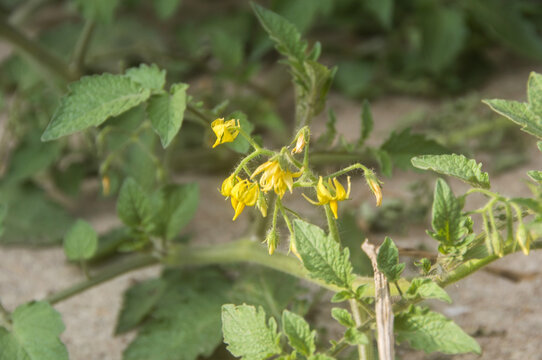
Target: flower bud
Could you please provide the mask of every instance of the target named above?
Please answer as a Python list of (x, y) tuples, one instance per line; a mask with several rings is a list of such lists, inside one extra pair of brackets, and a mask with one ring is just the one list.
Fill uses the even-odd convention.
[(516, 235), (516, 239), (524, 254), (527, 255), (529, 254), (530, 248), (531, 237), (523, 222), (520, 222), (520, 223), (517, 229)]
[(291, 154), (297, 154), (302, 152), (306, 144), (305, 134), (304, 131), (300, 131), (297, 136), (297, 138), (296, 145), (294, 149), (292, 149)]
[(382, 191), (380, 186), (381, 182), (380, 181), (376, 176), (373, 171), (367, 169), (364, 173), (365, 178), (368, 185), (371, 190), (375, 196), (376, 200), (376, 206), (381, 206), (382, 200)]
[(502, 237), (498, 231), (494, 231), (491, 235), (491, 243), (492, 249), (494, 254), (500, 257), (504, 257), (504, 251), (503, 253), (504, 247), (504, 242)]
[(278, 236), (276, 231), (273, 227), (267, 234), (265, 241), (267, 243), (269, 255), (272, 255), (275, 251), (277, 246), (278, 240)]

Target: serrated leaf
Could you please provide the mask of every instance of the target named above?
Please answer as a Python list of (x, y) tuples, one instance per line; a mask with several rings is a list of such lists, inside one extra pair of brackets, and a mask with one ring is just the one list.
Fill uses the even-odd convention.
[(123, 354), (123, 360), (196, 360), (199, 356), (206, 357), (211, 355), (216, 347), (221, 342), (220, 319), (221, 306), (227, 299), (226, 294), (231, 284), (218, 271), (207, 268), (199, 268), (193, 271), (168, 270), (160, 277), (167, 283), (167, 287), (149, 315), (137, 337), (126, 349)]
[(431, 170), (441, 174), (453, 176), (475, 187), (489, 189), (490, 187), (489, 177), (487, 173), (481, 171), (482, 164), (477, 164), (475, 160), (466, 158), (464, 155), (449, 154), (451, 155), (429, 155), (417, 156), (411, 160), (414, 167), (424, 170)]
[(58, 337), (63, 332), (65, 328), (60, 315), (49, 303), (41, 301), (39, 302), (32, 302), (18, 306), (12, 314), (12, 331), (8, 332), (5, 328), (0, 327), (0, 360), (68, 360), (68, 353), (64, 345)]
[(334, 295), (331, 300), (332, 303), (338, 303), (343, 302), (347, 300), (352, 298), (352, 294), (348, 291), (344, 290), (334, 294)]
[(148, 65), (143, 63), (138, 67), (134, 67), (126, 70), (125, 75), (133, 81), (137, 83), (143, 87), (152, 91), (157, 92), (163, 89), (166, 81), (166, 70), (162, 70), (155, 64)]
[[(226, 120), (234, 119), (239, 120), (241, 127), (246, 134), (250, 135), (254, 129), (254, 125), (247, 120), (247, 115), (240, 111), (235, 111), (226, 117)], [(230, 143), (226, 143), (226, 146), (235, 151), (242, 154), (246, 154), (250, 148), (249, 142), (242, 136), (238, 135), (234, 141)]]
[(492, 100), (483, 100), (492, 110), (506, 117), (521, 126), (521, 130), (542, 139), (542, 114), (535, 114), (529, 104), (514, 101), (494, 99)]
[(367, 335), (353, 327), (347, 329), (344, 336), (346, 342), (351, 345), (353, 346), (360, 345), (368, 345), (369, 343), (369, 339)]
[(184, 84), (174, 84), (170, 90), (170, 94), (160, 94), (152, 96), (149, 101), (147, 108), (147, 113), (154, 130), (160, 137), (162, 145), (165, 149), (177, 134), (182, 126), (186, 104), (187, 97), (186, 92), (188, 85)]
[(336, 320), (342, 325), (346, 327), (355, 327), (356, 325), (353, 319), (351, 314), (346, 310), (342, 308), (332, 308), (331, 313), (333, 318)]
[(410, 129), (408, 128), (398, 133), (394, 131), (386, 141), (381, 145), (380, 149), (386, 152), (396, 166), (402, 169), (406, 169), (410, 168), (412, 158), (419, 155), (432, 154), (444, 154), (450, 152), (446, 148), (434, 141), (426, 138), (423, 134), (411, 134)]
[(139, 184), (132, 178), (128, 178), (124, 182), (120, 190), (117, 202), (117, 213), (120, 219), (127, 225), (131, 227), (144, 226), (148, 224), (152, 218), (154, 214), (152, 211), (151, 201)]
[(358, 142), (358, 146), (362, 146), (372, 131), (374, 126), (373, 119), (369, 103), (367, 100), (364, 100), (362, 107), (361, 118), (361, 132), (360, 137)]
[(541, 213), (542, 215), (542, 203), (540, 200), (529, 198), (511, 198), (510, 201), (519, 205), (527, 208), (532, 210), (537, 213)]
[(409, 287), (405, 293), (405, 297), (410, 300), (427, 299), (437, 299), (449, 303), (453, 302), (444, 289), (439, 286), (439, 285), (428, 278), (414, 278), (411, 282)]
[(348, 249), (341, 250), (339, 244), (325, 234), (323, 230), (316, 226), (298, 219), (294, 220), (294, 235), (297, 249), (303, 261), (304, 266), (309, 271), (311, 276), (325, 281), (343, 288), (350, 289), (353, 281), (352, 266), (349, 259), (349, 253)]
[(391, 238), (387, 237), (386, 236), (385, 240), (379, 248), (377, 256), (377, 261), (378, 269), (385, 275), (389, 282), (394, 282), (399, 280), (401, 274), (405, 267), (405, 263), (399, 263), (399, 253), (397, 248)]
[(71, 228), (66, 235), (64, 239), (64, 251), (68, 259), (72, 261), (90, 259), (96, 252), (98, 245), (98, 236), (96, 232), (90, 224), (83, 220), (79, 219)]
[(132, 286), (124, 293), (123, 300), (123, 304), (116, 325), (115, 334), (120, 334), (133, 329), (150, 313), (162, 296), (168, 283), (164, 280), (159, 278), (145, 281)]
[(199, 187), (197, 183), (193, 183), (182, 185), (169, 185), (160, 190), (160, 195), (163, 199), (163, 204), (161, 209), (155, 216), (156, 227), (154, 233), (167, 240), (171, 240), (178, 236), (180, 232), (193, 218), (197, 209), (199, 201)]
[(438, 313), (433, 312), (423, 308), (412, 306), (408, 311), (398, 314), (394, 320), (394, 328), (397, 342), (408, 341), (413, 349), (423, 350), (427, 353), (438, 351), (447, 354), (455, 354), (472, 352), (477, 354), (481, 354), (481, 349), (477, 342), (451, 320)]
[(310, 358), (310, 360), (335, 360), (335, 358), (327, 356), (328, 355), (322, 354), (317, 354)]
[(535, 72), (531, 72), (528, 80), (527, 87), (527, 94), (528, 98), (529, 106), (532, 112), (540, 117), (542, 114), (542, 75)]
[(276, 46), (276, 49), (291, 60), (294, 60), (301, 63), (306, 59), (305, 52), (307, 46), (306, 42), (301, 40), (301, 36), (295, 26), (283, 17), (251, 1), (252, 8), (262, 26)]
[(284, 333), (287, 337), (291, 347), (300, 354), (307, 357), (313, 355), (315, 351), (315, 341), (316, 331), (311, 331), (309, 325), (304, 318), (285, 309), (282, 315), (282, 328)]
[(260, 306), (257, 310), (254, 306), (244, 305), (236, 306), (232, 304), (226, 304), (222, 306), (222, 329), (224, 337), (224, 342), (228, 344), (227, 349), (235, 356), (241, 357), (245, 360), (261, 360), (274, 355), (280, 354), (282, 351), (279, 344), (280, 336), (277, 332), (277, 325), (274, 319), (271, 317), (267, 323), (266, 319), (266, 315), (264, 311)]
[(433, 232), (429, 232), (431, 236), (442, 243), (447, 246), (453, 246), (458, 244), (463, 236), (467, 234), (466, 223), (467, 217), (463, 216), (461, 212), (463, 207), (463, 202), (456, 198), (447, 183), (443, 179), (438, 179), (435, 186), (434, 197), (432, 208), (432, 224)]
[(84, 77), (68, 86), (68, 94), (63, 97), (49, 124), (41, 137), (42, 141), (53, 140), (103, 123), (110, 117), (119, 115), (147, 100), (150, 95), (150, 91), (142, 87), (125, 76), (119, 75), (104, 74)]

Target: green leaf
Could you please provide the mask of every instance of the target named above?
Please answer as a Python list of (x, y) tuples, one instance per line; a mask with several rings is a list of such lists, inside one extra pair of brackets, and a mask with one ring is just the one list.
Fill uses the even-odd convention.
[(117, 202), (117, 213), (120, 219), (127, 225), (131, 227), (146, 226), (154, 216), (150, 198), (146, 195), (144, 191), (133, 178), (127, 178), (124, 182), (120, 190)]
[(537, 213), (542, 214), (542, 203), (540, 199), (524, 198), (511, 198), (510, 201), (519, 205), (527, 208), (532, 210)]
[(249, 305), (260, 306), (269, 314), (277, 318), (281, 317), (280, 311), (288, 306), (294, 300), (296, 295), (305, 290), (299, 283), (298, 279), (290, 275), (277, 271), (264, 268), (260, 266), (251, 266), (243, 269), (241, 277), (237, 279), (232, 290), (231, 302), (240, 303), (245, 303)]
[(159, 19), (166, 20), (172, 17), (176, 12), (181, 4), (182, 0), (154, 0), (153, 2), (154, 10)]
[(164, 87), (166, 80), (166, 70), (162, 70), (155, 64), (151, 64), (150, 66), (146, 64), (142, 64), (138, 67), (134, 67), (126, 70), (125, 75), (129, 78), (136, 83), (149, 90), (153, 92), (157, 92), (161, 91)]
[(322, 354), (317, 354), (310, 358), (310, 360), (335, 360), (335, 358), (327, 356), (328, 355)]
[(78, 5), (81, 9), (83, 16), (89, 20), (95, 20), (104, 23), (111, 23), (115, 11), (119, 4), (119, 0), (94, 0), (90, 1), (86, 0), (74, 0)]
[(345, 341), (349, 344), (353, 346), (360, 345), (368, 345), (369, 343), (369, 339), (367, 335), (353, 327), (347, 329), (344, 335)]
[(370, 91), (372, 82), (375, 75), (375, 65), (373, 62), (356, 60), (358, 61), (342, 61), (337, 64), (338, 70), (336, 75), (335, 84), (341, 92), (348, 96), (354, 97), (358, 97), (367, 93)]
[(440, 6), (432, 6), (421, 12), (420, 16), (421, 20), (422, 46), (420, 56), (421, 66), (435, 73), (440, 73), (455, 62), (464, 45), (467, 38), (468, 28), (463, 13), (457, 9)]
[(427, 138), (423, 135), (419, 134), (411, 134), (410, 129), (408, 128), (398, 133), (393, 131), (388, 139), (381, 145), (380, 149), (386, 152), (396, 166), (402, 169), (409, 169), (411, 166), (411, 160), (414, 156), (429, 154), (444, 154), (450, 151), (436, 142)]
[(463, 202), (456, 198), (447, 183), (443, 179), (438, 179), (435, 186), (434, 197), (432, 209), (432, 222), (433, 232), (428, 232), (430, 236), (441, 242), (447, 246), (451, 246), (458, 245), (462, 237), (467, 234), (466, 222), (468, 218), (462, 215)]
[(531, 106), (528, 104), (515, 101), (503, 100), (493, 99), (495, 100), (483, 100), (492, 110), (506, 117), (521, 126), (521, 130), (535, 136), (540, 139), (542, 139), (542, 114), (533, 113)]
[(440, 314), (418, 307), (413, 306), (406, 312), (400, 313), (395, 317), (394, 324), (394, 328), (397, 342), (409, 341), (412, 348), (419, 350), (423, 350), (427, 353), (438, 351), (447, 354), (455, 354), (471, 352), (481, 354), (481, 349), (477, 342), (452, 321)]
[(409, 287), (405, 293), (405, 297), (410, 300), (427, 299), (437, 299), (449, 303), (453, 302), (444, 289), (440, 287), (437, 283), (428, 278), (414, 278), (411, 282)]
[[(254, 129), (254, 125), (247, 120), (247, 115), (240, 111), (236, 111), (227, 116), (225, 120), (235, 119), (239, 120), (241, 127), (246, 134), (250, 135)], [(242, 136), (238, 135), (234, 141), (230, 143), (226, 143), (226, 146), (235, 151), (242, 154), (246, 154), (250, 148), (249, 142)]]
[(296, 61), (300, 63), (304, 61), (306, 57), (305, 53), (307, 46), (306, 42), (301, 40), (301, 35), (293, 24), (281, 16), (251, 1), (252, 8), (265, 31), (268, 33), (270, 38), (276, 45), (276, 49), (291, 60)]
[(384, 150), (378, 149), (373, 149), (374, 151), (375, 157), (376, 157), (380, 167), (380, 169), (383, 175), (389, 178), (391, 178), (393, 169), (393, 164), (392, 159), (388, 153)]
[(540, 117), (542, 114), (542, 75), (535, 72), (531, 72), (528, 80), (527, 89), (527, 94), (528, 98), (529, 106), (532, 112)]
[(151, 92), (123, 75), (104, 74), (84, 77), (68, 86), (69, 92), (62, 98), (59, 106), (53, 115), (52, 119), (41, 137), (42, 141), (48, 141), (86, 129), (90, 127), (100, 125), (110, 117), (119, 115), (136, 106), (149, 98)]
[(477, 164), (475, 160), (466, 158), (464, 155), (449, 154), (451, 155), (425, 155), (416, 157), (411, 160), (414, 167), (424, 170), (431, 170), (441, 174), (453, 176), (475, 187), (489, 189), (490, 185), (488, 174), (481, 171), (482, 164)]
[(90, 224), (83, 220), (79, 219), (71, 228), (64, 238), (64, 251), (68, 259), (72, 261), (90, 259), (96, 252), (98, 245), (98, 236), (96, 232)]
[(362, 2), (368, 11), (369, 11), (375, 16), (382, 26), (383, 26), (387, 29), (391, 28), (392, 16), (393, 16), (394, 0), (365, 0)]
[(63, 332), (65, 328), (60, 315), (49, 303), (41, 301), (39, 302), (32, 302), (18, 306), (12, 314), (12, 331), (8, 332), (5, 328), (0, 327), (0, 360), (68, 360), (68, 353), (64, 345), (58, 337)]
[(254, 306), (244, 305), (236, 306), (232, 304), (226, 304), (222, 306), (222, 329), (224, 337), (224, 342), (228, 344), (227, 348), (234, 356), (241, 357), (245, 360), (261, 360), (274, 355), (280, 354), (282, 351), (279, 344), (280, 340), (280, 336), (277, 332), (277, 325), (273, 317), (266, 321), (266, 315), (264, 311), (260, 306), (257, 310)]
[(152, 96), (149, 101), (147, 109), (147, 113), (154, 130), (160, 137), (163, 147), (166, 148), (177, 134), (182, 126), (186, 104), (187, 97), (186, 92), (188, 85), (184, 84), (176, 84), (171, 87), (170, 94), (160, 94)]
[(180, 232), (193, 218), (197, 209), (199, 200), (199, 187), (197, 183), (192, 183), (183, 185), (168, 185), (160, 190), (160, 195), (163, 199), (163, 205), (161, 210), (156, 215), (155, 220), (156, 224), (155, 234), (167, 240), (171, 240), (178, 236)]
[(164, 279), (159, 278), (145, 281), (132, 286), (124, 293), (122, 309), (119, 314), (115, 331), (115, 334), (120, 334), (131, 330), (141, 323), (142, 320), (153, 310), (165, 291), (167, 284)]
[(282, 326), (284, 334), (287, 336), (290, 346), (300, 354), (307, 357), (313, 355), (315, 351), (315, 341), (316, 331), (311, 331), (309, 325), (304, 318), (285, 309), (282, 315)]
[(4, 222), (4, 233), (0, 242), (4, 244), (35, 245), (48, 245), (60, 243), (66, 232), (75, 220), (60, 206), (48, 198), (43, 190), (30, 185), (24, 186), (11, 187), (0, 188), (0, 198), (4, 204), (7, 204), (7, 212)]
[(343, 302), (347, 300), (352, 298), (352, 294), (348, 291), (344, 290), (337, 293), (335, 293), (331, 300), (332, 303), (338, 303)]
[(367, 100), (364, 100), (362, 107), (361, 118), (361, 133), (360, 138), (358, 142), (358, 146), (362, 146), (372, 131), (374, 126), (373, 119), (369, 103)]
[(6, 204), (2, 203), (0, 203), (0, 239), (3, 234), (5, 230), (4, 226), (4, 222), (7, 215), (7, 211), (8, 209)]
[(161, 279), (166, 282), (167, 286), (159, 300), (153, 307), (136, 338), (125, 350), (123, 356), (123, 360), (196, 360), (199, 356), (206, 357), (210, 356), (221, 341), (220, 320), (221, 306), (227, 299), (226, 294), (231, 284), (218, 271), (207, 268), (199, 268), (194, 271), (169, 270), (162, 275)]
[(388, 281), (393, 282), (398, 281), (405, 267), (405, 263), (399, 263), (399, 253), (397, 248), (391, 238), (387, 237), (386, 236), (385, 240), (379, 248), (377, 256), (377, 261), (378, 269), (387, 277)]
[(343, 288), (350, 289), (353, 281), (352, 266), (349, 259), (349, 252), (347, 248), (341, 251), (340, 245), (328, 236), (326, 236), (323, 230), (316, 226), (298, 219), (294, 220), (294, 235), (297, 249), (303, 261), (303, 265), (309, 270), (311, 276), (325, 281)]
[(346, 327), (355, 327), (356, 325), (350, 313), (346, 310), (342, 308), (332, 308), (332, 309), (331, 313), (333, 318), (339, 322), (342, 325)]

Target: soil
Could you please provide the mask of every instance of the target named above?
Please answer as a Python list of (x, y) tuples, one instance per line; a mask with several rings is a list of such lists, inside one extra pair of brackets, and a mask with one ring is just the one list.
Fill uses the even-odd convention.
[[(542, 360), (542, 316), (538, 312), (542, 295), (542, 276), (537, 276), (542, 260), (542, 252), (533, 252), (527, 257), (520, 253), (497, 261), (492, 267), (525, 274), (536, 273), (527, 280), (514, 282), (493, 273), (481, 271), (447, 288), (453, 300), (451, 305), (431, 302), (432, 306), (454, 320), (466, 331), (476, 337), (483, 349), (481, 357), (473, 355), (451, 356), (439, 354), (427, 355), (400, 347), (397, 354), (404, 360), (429, 359)], [(66, 329), (61, 338), (68, 348), (72, 360), (120, 360), (122, 351), (134, 337), (134, 333), (112, 337), (123, 291), (136, 281), (156, 276), (160, 269), (153, 267), (122, 276), (60, 303), (54, 307), (62, 314)], [(83, 279), (81, 272), (78, 268), (66, 262), (62, 249), (56, 248), (40, 249), (0, 248), (0, 298), (7, 309), (12, 310), (19, 304), (44, 297)], [(209, 243), (223, 242), (243, 232), (247, 221), (245, 216), (235, 223), (231, 222), (231, 208), (216, 190), (224, 177), (197, 177), (201, 190), (201, 205), (188, 231)], [(437, 103), (401, 96), (381, 98), (371, 105), (375, 122), (375, 138), (383, 139), (398, 120), (412, 111), (434, 107)], [(530, 70), (541, 72), (542, 68), (526, 67), (501, 73), (479, 92), (488, 98), (525, 99), (525, 85)], [(526, 170), (542, 168), (542, 159), (533, 142), (530, 162), (508, 173), (491, 177), (493, 190), (508, 195), (529, 195), (525, 182), (514, 180), (518, 173), (524, 179)], [(336, 111), (338, 119), (338, 131), (347, 138), (358, 135), (360, 103), (332, 95), (330, 102)], [(118, 223), (113, 211), (93, 208), (83, 216), (102, 232)], [(405, 234), (393, 238), (399, 246), (417, 247), (426, 236), (423, 229), (416, 227)], [(364, 201), (375, 202), (361, 181), (353, 185), (354, 203), (359, 204)], [(406, 178), (415, 178), (419, 174), (399, 173), (394, 179), (386, 182), (386, 189), (402, 189)], [(452, 182), (455, 193), (467, 189), (462, 183)]]

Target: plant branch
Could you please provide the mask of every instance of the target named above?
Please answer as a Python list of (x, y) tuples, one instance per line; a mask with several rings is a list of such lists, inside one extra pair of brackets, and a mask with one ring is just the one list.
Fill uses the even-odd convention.
[(69, 71), (67, 64), (54, 54), (50, 52), (40, 44), (34, 41), (10, 24), (5, 16), (0, 15), (0, 37), (5, 39), (18, 50), (21, 51), (27, 55), (34, 61), (52, 73), (68, 82), (77, 79), (76, 75)]
[(86, 21), (79, 37), (76, 44), (72, 57), (72, 61), (71, 65), (74, 72), (78, 73), (82, 73), (87, 52), (92, 36), (95, 26), (95, 21), (91, 19)]

